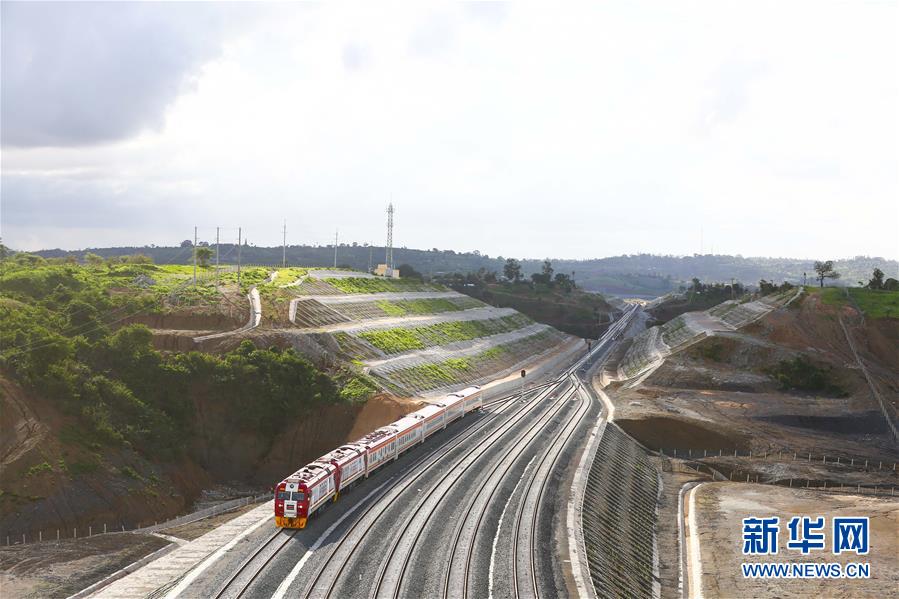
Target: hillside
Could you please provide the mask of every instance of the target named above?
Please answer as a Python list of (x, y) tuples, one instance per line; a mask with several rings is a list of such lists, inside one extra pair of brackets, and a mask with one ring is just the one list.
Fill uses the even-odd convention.
[[(899, 319), (884, 314), (881, 306), (899, 303), (899, 293), (855, 289), (851, 292), (807, 287), (745, 303), (728, 302), (704, 312), (689, 312), (641, 335), (603, 376), (618, 407), (617, 422), (649, 448), (686, 451), (715, 451), (784, 455), (803, 454), (874, 458), (894, 461), (899, 445), (893, 431), (899, 420)], [(769, 458), (763, 476), (790, 477)], [(716, 460), (718, 467), (730, 469), (726, 461)], [(827, 474), (839, 480), (840, 472)]]
[(510, 283), (488, 283), (481, 285), (462, 285), (455, 287), (459, 291), (497, 307), (510, 307), (536, 321), (547, 324), (561, 331), (586, 339), (598, 339), (620, 311), (607, 302), (602, 295), (577, 289), (564, 289), (557, 286), (551, 287), (546, 285), (526, 283), (514, 285)]
[[(681, 284), (696, 278), (704, 282), (728, 282), (733, 278), (747, 285), (756, 285), (762, 279), (777, 283), (788, 281), (795, 284), (803, 282), (803, 272), (812, 275), (814, 259), (773, 258), (720, 255), (667, 256), (647, 254), (637, 254), (585, 260), (551, 259), (557, 272), (572, 273), (582, 289), (613, 295), (650, 298), (677, 290)], [(396, 264), (408, 264), (427, 276), (457, 272), (476, 272), (480, 269), (502, 273), (505, 257), (492, 257), (476, 252), (457, 252), (452, 250), (395, 248), (394, 252)], [(136, 247), (95, 248), (81, 251), (49, 250), (37, 252), (40, 256), (62, 258), (71, 257), (80, 259), (88, 251), (106, 257), (143, 253), (159, 264), (186, 264), (192, 260), (191, 247), (155, 247)], [(899, 278), (899, 262), (874, 256), (835, 260), (835, 269), (842, 274), (839, 284), (853, 285), (860, 280), (867, 281), (874, 268), (879, 268), (890, 277)], [(333, 265), (334, 246), (313, 246), (291, 245), (286, 250), (288, 264), (324, 267)], [(376, 263), (383, 260), (384, 248), (345, 244), (338, 247), (338, 263), (359, 270), (367, 270), (371, 258)], [(249, 264), (281, 265), (282, 247), (247, 246), (241, 248), (243, 261)], [(525, 278), (541, 269), (543, 259), (521, 259), (522, 271)], [(221, 244), (222, 261), (233, 261), (238, 253), (234, 244)]]
[(149, 519), (162, 520), (187, 509), (204, 489), (225, 484), (258, 489), (362, 430), (375, 428), (420, 405), (412, 398), (504, 377), (528, 364), (582, 350), (581, 342), (509, 308), (498, 308), (435, 284), (412, 280), (389, 280), (351, 271), (293, 267), (285, 269), (243, 268), (239, 278), (234, 266), (200, 268), (195, 285), (192, 267), (142, 263), (48, 264), (35, 256), (20, 255), (4, 262), (0, 271), (0, 400), (3, 411), (0, 486), (0, 533), (14, 535), (46, 528), (113, 524), (130, 528)]
[(149, 520), (161, 520), (188, 509), (203, 489), (228, 483), (251, 489), (266, 489), (272, 480), (328, 448), (342, 444), (371, 404), (381, 416), (366, 426), (377, 426), (413, 409), (415, 404), (376, 394), (377, 387), (363, 374), (336, 363), (317, 367), (293, 349), (238, 338), (233, 347), (216, 353), (159, 351), (155, 346), (166, 335), (143, 324), (231, 329), (245, 322), (248, 303), (242, 292), (246, 286), (267, 276), (266, 272), (242, 272), (241, 290), (230, 272), (218, 273), (223, 292), (216, 293), (212, 276), (194, 288), (184, 267), (131, 264), (92, 267), (49, 265), (25, 256), (4, 262), (0, 276), (0, 401), (3, 415), (0, 448), (0, 530), (6, 535), (52, 528), (108, 524), (131, 527)]

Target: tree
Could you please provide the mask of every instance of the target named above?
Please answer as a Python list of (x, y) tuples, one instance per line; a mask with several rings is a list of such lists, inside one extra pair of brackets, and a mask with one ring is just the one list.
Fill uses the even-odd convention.
[(503, 268), (503, 272), (506, 278), (516, 283), (521, 279), (521, 266), (518, 260), (512, 258), (508, 258)]
[(102, 256), (89, 252), (84, 255), (84, 260), (89, 266), (93, 267), (97, 267), (102, 266), (105, 262)]
[(180, 247), (182, 248), (186, 248), (193, 247), (193, 243), (191, 240), (187, 239), (181, 242)]
[(884, 283), (884, 290), (891, 291), (899, 291), (899, 280), (892, 278), (888, 278)]
[(542, 274), (546, 277), (547, 281), (551, 281), (554, 270), (549, 259), (544, 259), (542, 266)]
[(420, 272), (416, 271), (411, 265), (407, 264), (403, 264), (398, 267), (398, 270), (401, 278), (406, 279), (416, 279), (421, 280), (422, 276)]
[(823, 288), (825, 279), (831, 278), (832, 279), (836, 279), (840, 278), (840, 274), (834, 270), (834, 265), (832, 259), (824, 262), (819, 261), (815, 261), (814, 265), (814, 269), (817, 273), (816, 278), (819, 282), (821, 288)]
[(208, 262), (212, 256), (212, 250), (208, 247), (203, 246), (195, 248), (195, 255), (197, 260), (202, 267), (208, 266)]
[(554, 278), (554, 283), (565, 291), (566, 293), (571, 291), (574, 286), (574, 281), (570, 277), (570, 276), (563, 273), (557, 273)]
[(874, 289), (879, 290), (884, 288), (884, 275), (883, 271), (876, 267), (873, 272), (873, 276), (867, 285), (868, 289)]

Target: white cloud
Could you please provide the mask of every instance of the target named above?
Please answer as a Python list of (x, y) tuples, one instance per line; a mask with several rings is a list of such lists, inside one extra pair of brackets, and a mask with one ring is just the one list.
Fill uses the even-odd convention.
[[(59, 172), (91, 172), (99, 203), (110, 201), (99, 191), (115, 186), (138, 212), (175, 214), (162, 227), (149, 217), (126, 230), (109, 229), (103, 236), (110, 243), (170, 243), (182, 240), (194, 225), (243, 225), (257, 244), (278, 242), (281, 218), (286, 217), (295, 242), (328, 242), (339, 225), (342, 239), (382, 242), (385, 203), (392, 197), (397, 205), (397, 238), (402, 246), (479, 249), (492, 255), (589, 257), (642, 251), (689, 253), (699, 250), (699, 229), (705, 230), (705, 249), (748, 255), (897, 255), (897, 71), (894, 4), (729, 4), (712, 2), (692, 5), (619, 4), (558, 7), (512, 4), (500, 8), (454, 4), (414, 9), (409, 5), (253, 5), (257, 18), (227, 37), (220, 56), (197, 68), (195, 83), (165, 111), (164, 127), (115, 144), (91, 148), (4, 150), (4, 238), (12, 245), (93, 246), (84, 223), (59, 217), (56, 239), (39, 238), (19, 214), (49, 212)], [(32, 176), (31, 195), (8, 200), (8, 178)], [(19, 210), (25, 200), (40, 209)]]

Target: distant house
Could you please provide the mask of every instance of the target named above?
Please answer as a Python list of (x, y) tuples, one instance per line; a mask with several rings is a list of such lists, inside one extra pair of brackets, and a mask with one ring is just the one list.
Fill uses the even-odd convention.
[(400, 277), (399, 269), (390, 268), (385, 264), (378, 264), (374, 271), (375, 275), (384, 277), (388, 278), (399, 279)]

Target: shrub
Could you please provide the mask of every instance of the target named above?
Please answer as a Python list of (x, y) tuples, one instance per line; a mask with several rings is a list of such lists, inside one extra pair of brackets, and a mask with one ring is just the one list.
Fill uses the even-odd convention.
[(47, 461), (35, 465), (29, 468), (26, 473), (26, 476), (30, 477), (38, 475), (45, 472), (52, 472), (52, 467)]
[(799, 356), (791, 360), (786, 360), (781, 362), (771, 370), (771, 376), (780, 383), (781, 389), (787, 391), (799, 391), (825, 394), (840, 397), (847, 395), (846, 391), (832, 380), (832, 369), (828, 367), (822, 367), (815, 364), (803, 356)]

